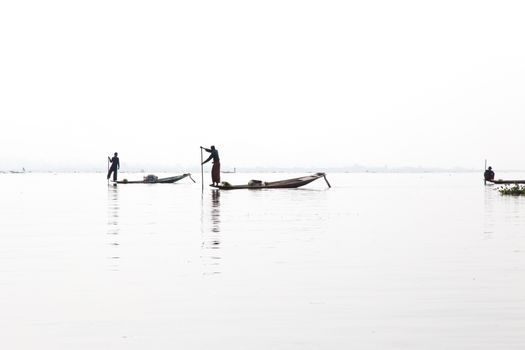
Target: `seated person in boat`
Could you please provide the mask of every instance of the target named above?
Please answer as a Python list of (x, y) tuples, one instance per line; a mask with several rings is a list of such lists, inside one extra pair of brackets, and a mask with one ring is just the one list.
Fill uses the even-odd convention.
[(490, 165), (486, 171), (485, 169), (484, 175), (484, 179), (487, 180), (494, 180), (495, 174)]

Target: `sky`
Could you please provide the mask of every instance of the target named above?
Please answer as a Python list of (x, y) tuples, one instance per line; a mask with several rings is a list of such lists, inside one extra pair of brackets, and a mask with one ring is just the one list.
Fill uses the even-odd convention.
[(262, 167), (343, 167), (355, 164), (371, 166), (403, 166), (483, 168), (485, 158), (496, 169), (525, 169), (525, 159), (521, 157), (525, 144), (525, 3), (518, 1), (227, 1), (0, 1), (0, 170), (25, 167), (31, 169), (106, 169), (108, 155), (119, 152), (123, 170), (134, 167), (199, 167), (201, 146), (217, 146), (223, 168)]

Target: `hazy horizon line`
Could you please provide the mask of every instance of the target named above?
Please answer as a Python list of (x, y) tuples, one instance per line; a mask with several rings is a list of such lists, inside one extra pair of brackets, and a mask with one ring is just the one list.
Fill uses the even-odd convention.
[[(222, 167), (222, 173), (269, 173), (282, 172), (295, 173), (306, 172), (310, 173), (321, 172), (346, 173), (468, 173), (481, 172), (485, 169), (478, 169), (462, 167), (450, 167), (446, 168), (422, 166), (375, 166), (354, 165), (350, 166), (296, 166), (292, 167), (276, 166), (257, 166), (235, 167)], [(0, 173), (6, 174), (17, 173), (105, 173), (107, 169), (100, 169), (100, 167), (86, 166), (77, 167), (67, 166), (37, 166), (33, 168), (6, 168), (0, 169)], [(180, 165), (170, 166), (150, 165), (146, 166), (138, 164), (134, 165), (129, 165), (119, 171), (122, 173), (152, 173), (189, 172), (196, 173), (201, 171), (201, 167), (191, 166), (185, 167)], [(521, 172), (525, 170), (519, 169), (500, 169), (496, 172)], [(208, 173), (211, 169), (205, 169)]]

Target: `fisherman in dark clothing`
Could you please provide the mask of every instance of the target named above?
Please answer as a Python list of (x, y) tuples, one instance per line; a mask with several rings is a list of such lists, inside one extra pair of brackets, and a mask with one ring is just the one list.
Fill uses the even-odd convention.
[(108, 157), (108, 161), (111, 162), (111, 165), (108, 170), (107, 178), (109, 181), (112, 172), (113, 174), (113, 181), (117, 182), (117, 171), (120, 167), (119, 158), (118, 159), (118, 154), (119, 153), (115, 152), (113, 157), (112, 158)]
[(490, 165), (487, 170), (485, 170), (484, 174), (484, 178), (486, 181), (490, 180), (494, 180), (495, 174)]
[(201, 163), (204, 164), (208, 162), (213, 159), (213, 164), (211, 172), (212, 181), (212, 185), (216, 186), (219, 185), (220, 181), (220, 162), (218, 150), (212, 145), (210, 149), (205, 148), (201, 146), (201, 149), (203, 149), (208, 152), (211, 153), (208, 159)]

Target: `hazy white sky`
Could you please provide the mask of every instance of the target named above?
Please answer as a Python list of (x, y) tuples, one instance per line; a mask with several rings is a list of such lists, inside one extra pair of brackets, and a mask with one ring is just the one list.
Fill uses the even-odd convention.
[(135, 163), (198, 165), (200, 158), (199, 145), (215, 145), (220, 151), (223, 167), (264, 166), (342, 166), (357, 163), (367, 165), (461, 167), (482, 167), (486, 157), (495, 168), (525, 168), (522, 151), (525, 147), (525, 3), (516, 1), (219, 1), (2, 1), (0, 7), (0, 168), (62, 165), (106, 167), (106, 156), (118, 150), (123, 165)]

